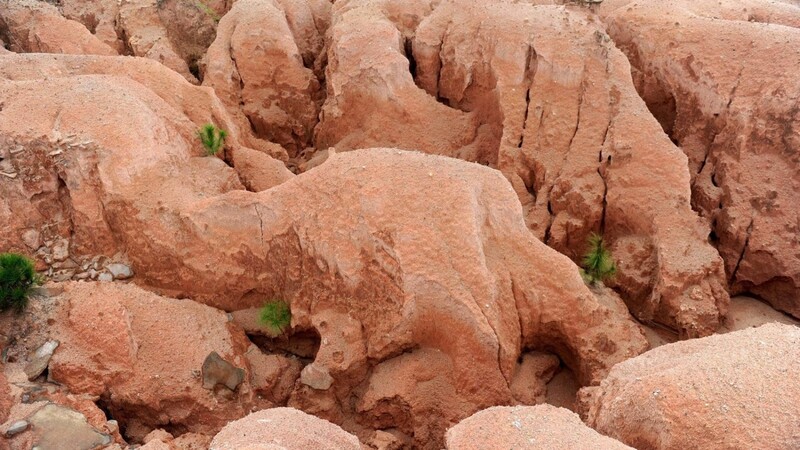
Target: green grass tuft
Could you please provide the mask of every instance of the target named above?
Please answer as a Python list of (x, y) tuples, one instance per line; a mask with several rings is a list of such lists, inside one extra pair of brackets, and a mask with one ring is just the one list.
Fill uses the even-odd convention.
[(616, 266), (610, 251), (606, 248), (602, 237), (596, 233), (592, 233), (588, 239), (588, 250), (583, 259), (583, 267), (581, 274), (585, 281), (590, 284), (594, 284), (598, 282), (603, 282), (613, 277), (617, 271)]
[(217, 23), (222, 19), (216, 12), (216, 11), (200, 0), (196, 1), (196, 6), (213, 20)]
[(22, 255), (13, 253), (4, 253), (0, 255), (0, 311), (4, 311), (12, 309), (18, 312), (22, 312), (28, 304), (28, 297), (33, 286), (40, 283), (40, 279), (35, 270), (35, 266), (32, 260)]
[(266, 327), (271, 334), (276, 335), (283, 334), (289, 327), (291, 323), (291, 311), (289, 305), (282, 301), (275, 300), (269, 301), (261, 308), (259, 320)]
[(223, 147), (225, 139), (227, 135), (227, 131), (217, 128), (214, 124), (209, 123), (206, 124), (198, 130), (197, 134), (203, 145), (206, 151), (206, 156), (211, 156), (216, 155), (219, 150)]

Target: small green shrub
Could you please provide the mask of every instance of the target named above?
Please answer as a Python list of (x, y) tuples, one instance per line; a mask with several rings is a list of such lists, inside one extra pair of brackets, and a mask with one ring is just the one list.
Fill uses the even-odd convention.
[(200, 0), (197, 0), (196, 5), (199, 9), (211, 18), (214, 22), (218, 23), (222, 18), (216, 13), (216, 11)]
[(266, 302), (260, 312), (260, 322), (274, 335), (283, 334), (290, 325), (292, 316), (290, 308), (288, 304), (282, 301), (276, 300)]
[(581, 274), (583, 278), (587, 283), (592, 284), (599, 282), (603, 282), (612, 277), (616, 274), (616, 266), (610, 251), (606, 248), (602, 237), (596, 233), (592, 233), (588, 239), (588, 250), (583, 259), (583, 269), (581, 269)]
[(35, 285), (40, 283), (40, 279), (35, 270), (34, 262), (22, 255), (13, 253), (4, 253), (0, 255), (0, 311), (5, 311), (11, 309), (20, 312), (24, 310), (28, 303), (28, 298), (31, 288)]
[(206, 156), (211, 156), (216, 155), (219, 150), (223, 146), (227, 133), (226, 131), (218, 128), (214, 125), (209, 123), (204, 125), (201, 129), (198, 130), (197, 134), (201, 141), (206, 151)]

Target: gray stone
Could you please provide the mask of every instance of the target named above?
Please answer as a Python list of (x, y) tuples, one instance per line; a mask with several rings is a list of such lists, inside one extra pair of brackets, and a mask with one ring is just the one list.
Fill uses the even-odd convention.
[(104, 272), (99, 274), (98, 279), (99, 281), (104, 282), (108, 282), (113, 281), (113, 277), (112, 273)]
[(30, 362), (25, 366), (24, 370), (29, 381), (32, 381), (37, 378), (47, 369), (50, 360), (54, 352), (59, 345), (59, 341), (55, 340), (50, 340), (37, 349), (32, 356)]
[(55, 244), (52, 249), (52, 257), (54, 261), (62, 261), (66, 260), (69, 256), (69, 241), (65, 239), (59, 239)]
[(69, 444), (68, 448), (78, 450), (89, 450), (111, 444), (112, 440), (111, 436), (100, 432), (91, 426), (84, 415), (74, 410), (52, 403), (48, 403), (36, 412), (28, 419), (35, 429), (38, 440), (34, 445), (42, 450), (62, 450), (66, 448), (65, 444)]
[(234, 366), (223, 359), (215, 352), (211, 352), (205, 360), (202, 366), (203, 387), (210, 390), (214, 389), (218, 384), (222, 384), (233, 392), (243, 380), (245, 373), (243, 369)]
[(333, 378), (325, 367), (319, 367), (313, 363), (308, 365), (301, 371), (300, 382), (316, 390), (326, 390), (330, 388), (333, 382)]
[(61, 262), (57, 262), (52, 265), (56, 269), (76, 269), (79, 267), (77, 263), (73, 260), (69, 258)]
[(41, 235), (39, 231), (34, 229), (28, 229), (22, 233), (22, 239), (23, 243), (31, 249), (35, 250), (42, 246), (42, 242)]
[(75, 270), (71, 269), (66, 269), (64, 270), (59, 270), (54, 272), (50, 277), (52, 281), (61, 282), (67, 281), (72, 279), (76, 272)]
[(11, 424), (7, 429), (5, 433), (6, 437), (11, 437), (24, 431), (28, 429), (29, 423), (24, 420), (20, 420)]
[(106, 266), (106, 268), (112, 275), (114, 279), (127, 279), (132, 277), (133, 273), (132, 269), (128, 266), (124, 264), (118, 263), (113, 263)]

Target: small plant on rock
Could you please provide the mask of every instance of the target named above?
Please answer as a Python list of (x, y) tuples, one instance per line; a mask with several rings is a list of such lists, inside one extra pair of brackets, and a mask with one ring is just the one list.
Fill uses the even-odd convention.
[(33, 286), (40, 283), (40, 278), (36, 272), (34, 264), (30, 259), (22, 255), (14, 253), (2, 253), (0, 256), (0, 311), (4, 311), (12, 309), (18, 312), (22, 312), (28, 304), (28, 297)]
[(262, 325), (266, 327), (269, 332), (274, 335), (283, 334), (289, 327), (291, 323), (291, 311), (288, 304), (279, 300), (273, 300), (265, 303), (261, 310), (259, 319)]
[(585, 282), (593, 285), (599, 282), (603, 282), (612, 277), (616, 274), (616, 265), (609, 250), (605, 246), (603, 238), (596, 233), (592, 233), (588, 239), (588, 250), (583, 259), (583, 267), (581, 270), (581, 275)]
[(205, 125), (198, 130), (197, 134), (201, 141), (206, 151), (206, 156), (215, 156), (222, 146), (227, 135), (226, 131), (218, 128), (210, 123)]
[(217, 24), (222, 18), (217, 14), (215, 10), (202, 1), (201, 0), (197, 0), (196, 5), (199, 9), (211, 18)]

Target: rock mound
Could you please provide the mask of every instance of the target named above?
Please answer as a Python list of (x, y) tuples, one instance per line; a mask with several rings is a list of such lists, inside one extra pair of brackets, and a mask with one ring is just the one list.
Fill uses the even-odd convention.
[[(154, 428), (167, 427), (172, 431), (214, 433), (227, 422), (245, 415), (256, 402), (249, 383), (249, 363), (244, 354), (250, 345), (243, 332), (230, 324), (224, 313), (188, 300), (166, 299), (133, 286), (114, 283), (82, 283), (64, 283), (60, 300), (67, 306), (52, 332), (62, 341), (49, 363), (49, 377), (76, 394), (89, 394), (100, 400), (113, 417), (118, 417), (122, 426), (133, 439), (142, 439), (137, 433), (145, 434)], [(204, 388), (201, 371), (205, 358), (213, 352), (248, 374), (235, 390)]]
[[(317, 123), (320, 108), (324, 94), (314, 69), (322, 64), (316, 62), (322, 54), (323, 38), (330, 12), (330, 3), (323, 0), (295, 2), (272, 0), (243, 0), (236, 3), (220, 22), (215, 41), (208, 50), (206, 72), (203, 84), (212, 87), (230, 109), (244, 112), (257, 134), (286, 148), (293, 157), (312, 144), (312, 131)], [(321, 76), (321, 68), (316, 71)]]
[(0, 42), (6, 42), (12, 52), (25, 53), (54, 53), (100, 55), (117, 55), (116, 51), (93, 35), (83, 24), (63, 17), (59, 12), (57, 8), (47, 3), (34, 0), (0, 0)]
[[(289, 402), (339, 423), (357, 415), (362, 425), (348, 425), (348, 429), (398, 427), (421, 446), (437, 446), (446, 427), (482, 408), (511, 400), (509, 385), (521, 350), (538, 347), (556, 352), (587, 384), (601, 380), (610, 366), (645, 350), (647, 343), (618, 300), (595, 297), (583, 283), (574, 264), (534, 239), (526, 229), (516, 195), (498, 172), (462, 161), (388, 149), (340, 153), (312, 171), (257, 194), (244, 191), (235, 172), (216, 158), (200, 158), (194, 122), (181, 115), (153, 91), (127, 78), (99, 75), (80, 75), (45, 79), (0, 82), (2, 132), (23, 150), (10, 156), (19, 178), (4, 180), (19, 197), (4, 197), (4, 201), (30, 202), (32, 175), (48, 181), (53, 203), (69, 221), (70, 257), (126, 250), (137, 280), (166, 292), (192, 298), (228, 310), (259, 306), (267, 299), (279, 297), (291, 305), (295, 330), (316, 332), (323, 344), (305, 372), (331, 379), (328, 391), (300, 385)], [(453, 392), (437, 401), (423, 389), (429, 379), (410, 377), (394, 383), (397, 373), (423, 373), (417, 367), (446, 368), (431, 374), (442, 393)], [(54, 149), (51, 125), (57, 119), (61, 135), (78, 134), (87, 145)], [(13, 222), (0, 237), (19, 244), (24, 230), (38, 224)], [(94, 106), (85, 110), (64, 109), (78, 96)], [(150, 133), (130, 135), (132, 124)], [(153, 413), (141, 419), (162, 422)]]
[(599, 387), (584, 388), (580, 394), (587, 424), (600, 432), (640, 449), (730, 448), (758, 448), (791, 449), (800, 446), (800, 402), (800, 386), (794, 376), (800, 372), (800, 328), (792, 325), (767, 324), (757, 328), (665, 345), (615, 366)]
[(461, 422), (446, 433), (446, 449), (451, 450), (517, 449), (566, 450), (589, 448), (608, 450), (622, 450), (631, 448), (624, 444), (602, 435), (584, 425), (576, 414), (566, 409), (547, 405), (536, 406), (493, 407), (477, 413)]
[(183, 76), (187, 80), (196, 84), (200, 75), (200, 61), (208, 47), (214, 38), (216, 25), (228, 2), (216, 0), (197, 2), (188, 2), (177, 0), (123, 0), (118, 2), (118, 11), (115, 21), (117, 32), (123, 39), (124, 46), (134, 55), (156, 60)]
[(800, 8), (796, 4), (757, 0), (730, 2), (681, 0), (661, 1), (604, 1), (601, 11), (611, 36), (630, 59), (637, 88), (665, 130), (689, 158), (693, 206), (711, 226), (711, 238), (725, 262), (726, 275), (732, 294), (751, 292), (769, 301), (773, 306), (800, 317), (800, 243), (797, 238), (800, 213), (800, 194), (797, 168), (800, 163), (800, 110), (797, 106), (800, 90), (795, 68), (800, 66)]
[(318, 147), (335, 146), (337, 151), (368, 146), (390, 146), (446, 155), (490, 165), (502, 171), (511, 182), (522, 203), (526, 222), (539, 239), (578, 262), (586, 249), (586, 240), (591, 232), (600, 232), (611, 244), (620, 266), (616, 286), (634, 314), (643, 321), (655, 321), (677, 330), (685, 337), (708, 335), (717, 329), (729, 303), (722, 260), (707, 240), (708, 230), (691, 209), (686, 157), (668, 139), (636, 93), (625, 56), (614, 45), (595, 19), (580, 11), (557, 6), (500, 1), (447, 0), (430, 9), (414, 1), (397, 6), (384, 1), (334, 4), (328, 56), (327, 96), (317, 135)]
[(241, 450), (245, 449), (278, 450), (304, 450), (308, 449), (331, 450), (359, 450), (361, 446), (357, 438), (331, 423), (292, 408), (274, 408), (256, 412), (226, 425), (214, 438), (210, 446), (210, 450)]

